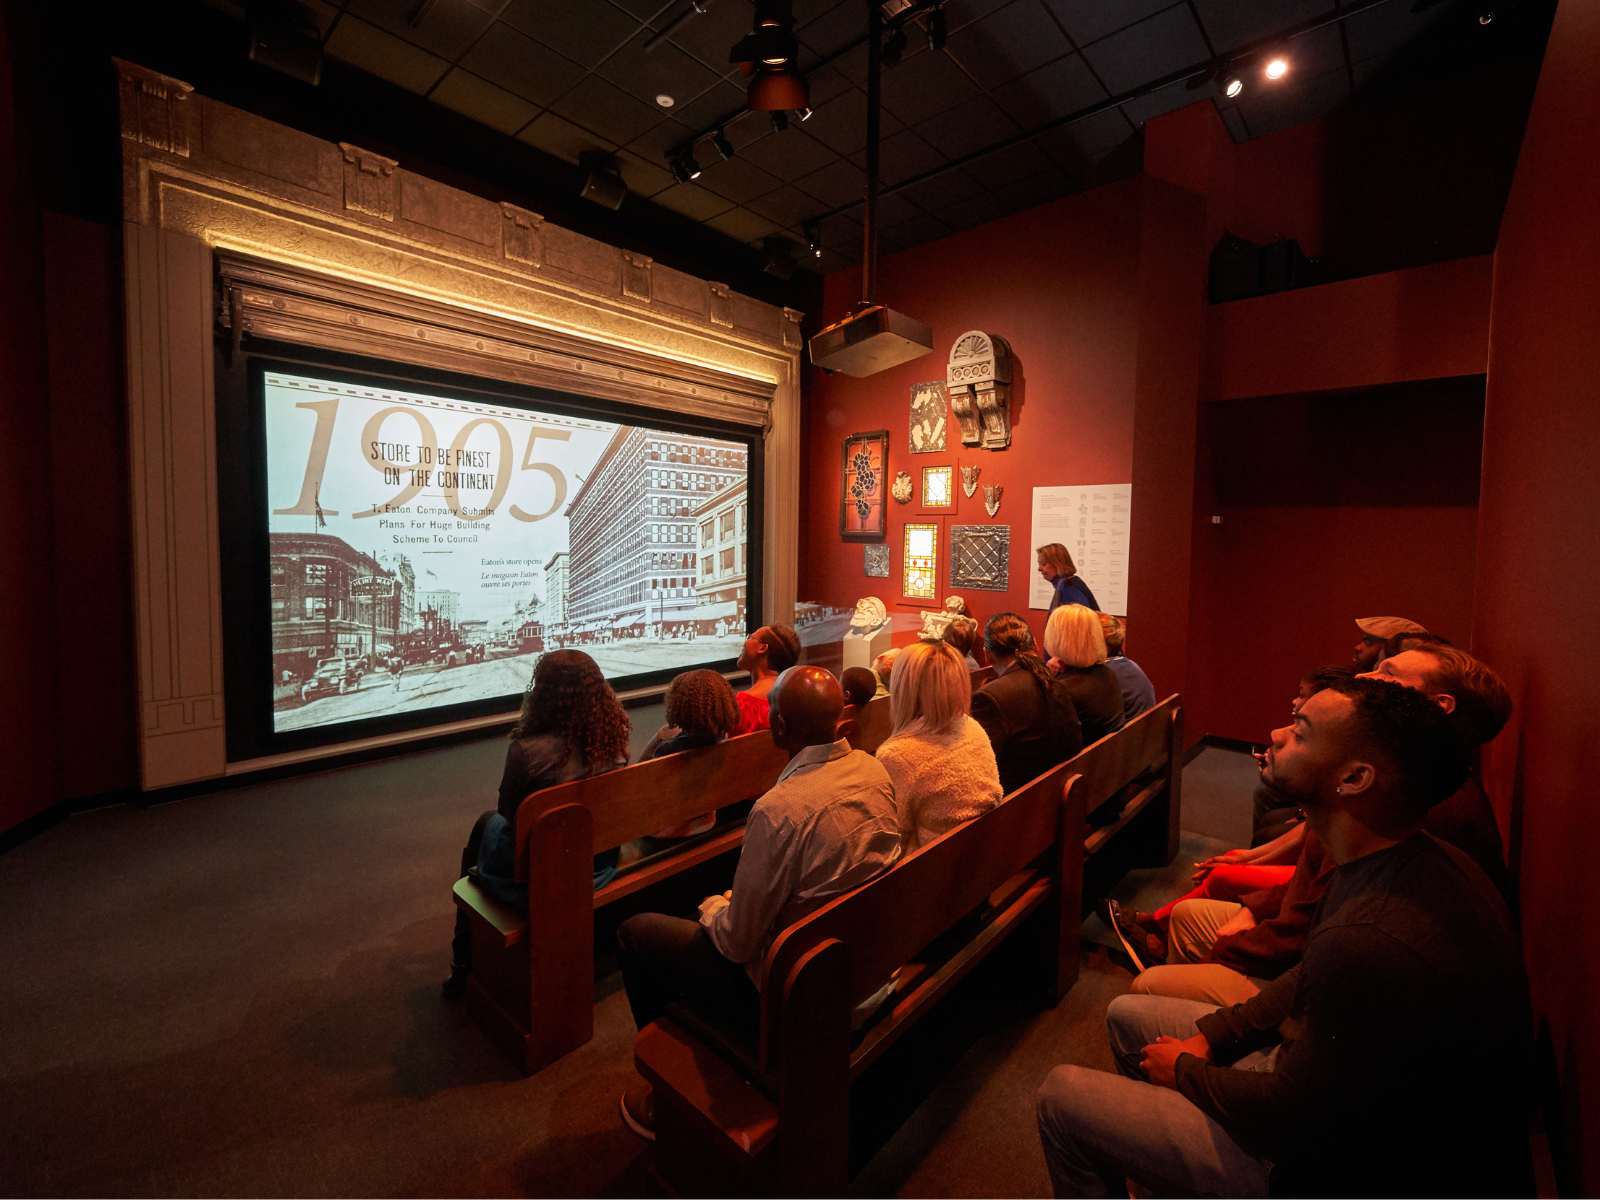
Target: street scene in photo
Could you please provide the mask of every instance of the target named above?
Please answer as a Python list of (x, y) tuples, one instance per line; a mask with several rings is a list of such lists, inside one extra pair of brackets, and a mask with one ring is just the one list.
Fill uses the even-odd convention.
[(264, 382), (268, 458), (274, 729), (283, 732), (504, 697), (513, 708), (541, 654), (571, 646), (590, 653), (610, 679), (737, 658), (745, 632), (750, 511), (746, 445), (714, 438), (269, 371)]

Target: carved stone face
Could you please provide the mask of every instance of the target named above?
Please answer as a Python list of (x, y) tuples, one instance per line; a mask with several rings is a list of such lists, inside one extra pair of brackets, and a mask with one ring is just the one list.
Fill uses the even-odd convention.
[(858, 600), (850, 625), (852, 631), (873, 629), (887, 621), (887, 611), (884, 602), (876, 597), (865, 597)]

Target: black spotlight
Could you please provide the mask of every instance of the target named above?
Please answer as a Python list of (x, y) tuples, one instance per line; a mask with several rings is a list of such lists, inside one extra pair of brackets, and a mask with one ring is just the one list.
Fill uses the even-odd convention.
[(1229, 99), (1237, 98), (1244, 91), (1244, 81), (1240, 74), (1230, 69), (1223, 72), (1218, 78), (1218, 88)]
[(901, 60), (907, 45), (907, 38), (903, 28), (897, 27), (883, 45), (881, 50), (880, 61), (884, 67), (891, 67), (897, 65)]
[(791, 253), (792, 244), (783, 238), (771, 237), (764, 239), (760, 259), (761, 270), (782, 280), (790, 279), (797, 265)]
[(1496, 15), (1494, 11), (1489, 9), (1480, 10), (1478, 17), (1478, 23), (1482, 26), (1489, 26), (1494, 20)]
[(788, 129), (789, 125), (789, 120), (788, 111), (779, 109), (771, 112), (771, 124), (774, 132), (782, 132)]
[(712, 144), (723, 161), (731, 160), (735, 154), (735, 150), (731, 142), (726, 138), (725, 133), (722, 129), (717, 129), (711, 137)]
[(586, 168), (588, 172), (580, 192), (580, 196), (613, 210), (619, 209), (627, 196), (627, 191), (614, 162), (607, 154), (580, 154), (580, 165)]
[(945, 14), (942, 8), (937, 8), (928, 15), (926, 28), (928, 45), (930, 49), (935, 51), (942, 50), (946, 44), (947, 34), (947, 22)]
[(809, 120), (813, 112), (812, 108), (806, 107), (797, 111), (796, 115), (801, 122)]
[(821, 258), (822, 250), (819, 227), (814, 223), (808, 223), (803, 228), (803, 233), (806, 239), (808, 249), (814, 258)]
[(692, 146), (685, 146), (669, 156), (669, 163), (673, 175), (678, 183), (687, 183), (701, 175), (701, 169), (694, 155)]

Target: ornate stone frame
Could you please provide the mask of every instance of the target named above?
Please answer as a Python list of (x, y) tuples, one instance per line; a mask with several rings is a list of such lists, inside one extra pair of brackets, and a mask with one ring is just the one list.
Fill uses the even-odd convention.
[(797, 574), (801, 313), (760, 302), (552, 225), (535, 213), (449, 188), (357, 146), (328, 143), (197, 95), (187, 84), (114, 59), (119, 79), (124, 183), (124, 241), (136, 624), (141, 712), (141, 783), (150, 789), (429, 735), (440, 727), (243, 763), (225, 761), (213, 341), (217, 329), (376, 356), (679, 412), (714, 416), (765, 430), (764, 620), (792, 620)]

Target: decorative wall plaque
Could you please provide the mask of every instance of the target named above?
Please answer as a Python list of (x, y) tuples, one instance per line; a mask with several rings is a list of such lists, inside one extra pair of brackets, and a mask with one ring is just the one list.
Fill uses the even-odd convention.
[(981, 468), (974, 466), (964, 466), (960, 468), (964, 494), (969, 498), (973, 496), (977, 486), (977, 481), (981, 472)]
[(1009, 546), (1010, 530), (1009, 525), (957, 525), (950, 528), (949, 582), (951, 587), (996, 591), (1008, 591)]
[(913, 491), (913, 483), (911, 477), (904, 471), (898, 472), (892, 485), (892, 495), (897, 502), (904, 504), (910, 501)]
[(986, 510), (991, 517), (996, 516), (999, 510), (1003, 491), (1003, 487), (998, 485), (984, 485), (985, 505)]
[(505, 258), (528, 265), (537, 267), (541, 265), (543, 259), (540, 227), (543, 222), (543, 216), (502, 201), (502, 251)]
[(344, 203), (346, 210), (358, 212), (387, 221), (394, 221), (397, 160), (389, 159), (348, 143), (339, 143), (345, 168), (344, 175), (345, 188)]
[(908, 523), (904, 528), (902, 596), (916, 600), (929, 600), (935, 596), (938, 540), (938, 525), (933, 523)]
[(946, 447), (947, 401), (945, 381), (936, 380), (912, 385), (910, 412), (910, 450), (914, 453), (943, 452)]
[(1007, 448), (1010, 443), (1009, 387), (1011, 380), (1011, 357), (1009, 347), (1003, 338), (975, 330), (960, 336), (953, 346), (947, 368), (947, 385), (950, 408), (959, 422), (963, 444), (994, 450)]
[(864, 558), (864, 574), (868, 577), (887, 578), (890, 573), (891, 557), (889, 544), (868, 544), (863, 546)]
[(886, 534), (886, 504), (887, 430), (854, 434), (843, 441), (840, 516), (840, 537), (847, 541), (880, 541)]

